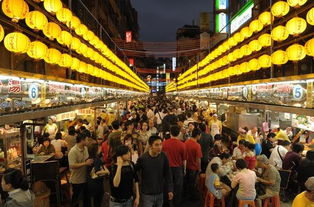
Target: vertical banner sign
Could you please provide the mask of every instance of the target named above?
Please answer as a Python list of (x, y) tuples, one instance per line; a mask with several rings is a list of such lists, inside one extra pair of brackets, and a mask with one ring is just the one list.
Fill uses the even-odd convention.
[(166, 81), (168, 85), (170, 82), (170, 73), (166, 73)]
[(129, 62), (130, 66), (134, 66), (134, 58), (129, 58)]
[(125, 37), (126, 35), (126, 41), (127, 43), (132, 42), (132, 31), (126, 31)]
[(216, 0), (216, 10), (226, 10), (228, 5), (226, 4), (228, 4), (228, 0)]
[(216, 33), (226, 33), (227, 31), (227, 17), (226, 13), (222, 12), (218, 14), (216, 14)]
[(172, 57), (172, 71), (175, 71), (176, 69), (176, 57)]

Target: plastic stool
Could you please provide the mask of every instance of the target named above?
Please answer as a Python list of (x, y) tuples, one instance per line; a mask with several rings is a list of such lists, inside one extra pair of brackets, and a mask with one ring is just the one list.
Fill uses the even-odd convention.
[(264, 202), (263, 207), (269, 207), (270, 205), (270, 200), (271, 202), (271, 206), (274, 207), (280, 207), (280, 197), (281, 196), (277, 195), (276, 196), (269, 198), (264, 199), (263, 202)]
[(251, 207), (255, 207), (255, 201), (253, 200), (239, 200), (239, 206), (237, 207), (245, 207), (243, 206), (247, 205)]
[(215, 201), (215, 199), (219, 200), (221, 203), (220, 202), (221, 206), (221, 207), (225, 207), (225, 202), (224, 198), (220, 199), (220, 200), (216, 198), (213, 194), (208, 191), (207, 190), (207, 194), (206, 194), (204, 207), (214, 207)]
[(203, 197), (207, 196), (206, 195), (207, 188), (205, 187), (205, 183), (206, 175), (203, 173), (199, 175), (199, 190)]

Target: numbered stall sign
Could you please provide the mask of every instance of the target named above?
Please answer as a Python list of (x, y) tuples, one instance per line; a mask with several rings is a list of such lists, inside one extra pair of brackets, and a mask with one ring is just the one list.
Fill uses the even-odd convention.
[(36, 84), (32, 84), (29, 86), (28, 95), (29, 93), (29, 98), (32, 100), (34, 100), (38, 98), (39, 94), (39, 86)]
[(300, 100), (302, 99), (304, 94), (303, 87), (300, 85), (296, 85), (295, 87), (294, 85), (293, 92), (293, 98), (296, 100)]

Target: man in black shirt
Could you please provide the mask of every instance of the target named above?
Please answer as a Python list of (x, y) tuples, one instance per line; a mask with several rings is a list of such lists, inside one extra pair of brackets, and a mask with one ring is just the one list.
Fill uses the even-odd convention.
[[(111, 167), (110, 180), (111, 194), (110, 203), (110, 207), (121, 206), (132, 206), (137, 207), (139, 204), (139, 200), (140, 194), (139, 196), (138, 176), (135, 170), (135, 167), (132, 161), (130, 161), (131, 158), (129, 146), (121, 145), (116, 149), (116, 162)], [(136, 197), (134, 199), (134, 204), (133, 201), (133, 186), (135, 189), (135, 193)]]
[(204, 123), (200, 123), (199, 126), (200, 131), (201, 129), (201, 136), (199, 141), (198, 142), (201, 146), (203, 158), (202, 156), (201, 161), (201, 172), (204, 173), (205, 173), (207, 165), (208, 165), (209, 161), (209, 151), (213, 146), (213, 139), (211, 135), (207, 133), (206, 132), (206, 126)]
[(271, 149), (275, 148), (274, 147), (274, 143), (273, 145), (274, 139), (274, 137), (277, 135), (273, 133), (270, 133), (266, 136), (268, 137), (264, 140), (263, 141), (261, 147), (262, 145), (262, 150), (261, 154), (267, 155), (265, 156), (268, 158), (269, 158), (271, 154)]
[(163, 193), (164, 185), (166, 185), (168, 190), (168, 199), (172, 201), (173, 195), (173, 183), (170, 175), (170, 171), (169, 162), (166, 155), (162, 151), (162, 139), (158, 136), (151, 136), (148, 142), (150, 147), (149, 151), (145, 153), (138, 159), (136, 167), (140, 173), (141, 177), (141, 190), (142, 194), (141, 197), (142, 203), (142, 207), (162, 207), (163, 203)]
[(174, 108), (170, 108), (168, 111), (168, 113), (164, 118), (162, 121), (163, 130), (165, 133), (165, 130), (164, 129), (168, 127), (166, 126), (176, 125), (178, 120), (177, 116), (175, 114), (176, 109)]

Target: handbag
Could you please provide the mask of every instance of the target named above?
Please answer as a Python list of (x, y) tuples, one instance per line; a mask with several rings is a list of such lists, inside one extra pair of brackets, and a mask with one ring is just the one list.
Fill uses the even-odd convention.
[(100, 177), (105, 177), (103, 176), (109, 175), (109, 170), (102, 165), (101, 168), (102, 168), (101, 170), (96, 172), (95, 167), (93, 167), (90, 173), (90, 177), (93, 179), (96, 179)]

